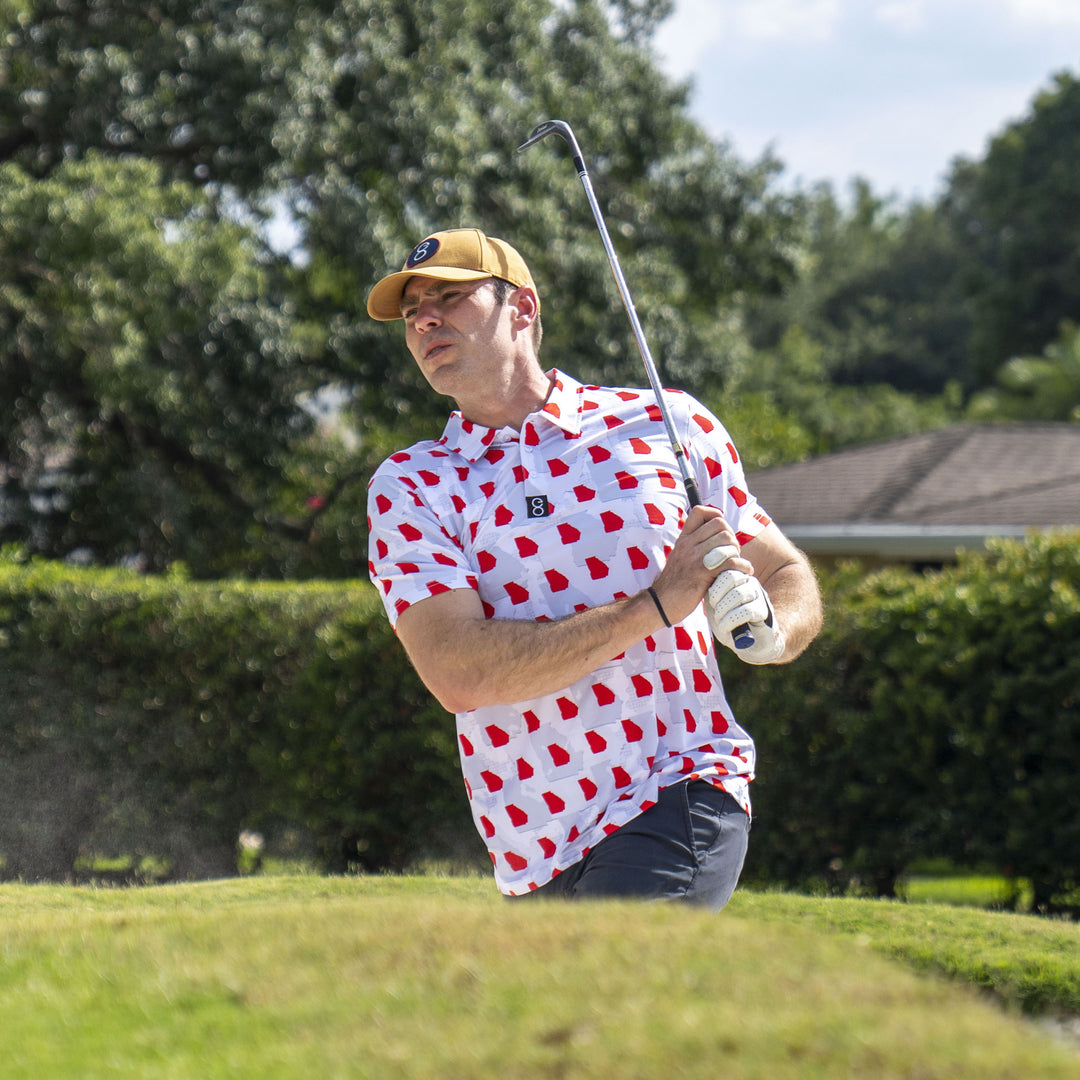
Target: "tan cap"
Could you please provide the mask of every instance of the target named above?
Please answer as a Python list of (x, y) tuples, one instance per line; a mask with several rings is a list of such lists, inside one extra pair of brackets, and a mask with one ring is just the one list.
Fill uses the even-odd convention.
[(367, 313), (377, 321), (389, 321), (402, 318), (400, 304), (406, 282), (415, 275), (445, 280), (471, 281), (491, 277), (504, 278), (516, 287), (527, 286), (537, 292), (528, 267), (518, 252), (504, 241), (486, 235), (478, 229), (467, 228), (442, 231), (431, 235), (416, 246), (407, 258), (401, 271), (390, 274), (379, 281), (372, 290), (367, 301)]

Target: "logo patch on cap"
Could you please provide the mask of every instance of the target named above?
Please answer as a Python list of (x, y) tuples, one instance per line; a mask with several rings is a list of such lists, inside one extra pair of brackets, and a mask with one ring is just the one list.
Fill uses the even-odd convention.
[(439, 249), (440, 243), (438, 239), (432, 237), (422, 241), (411, 253), (406, 261), (406, 268), (410, 269), (434, 256)]

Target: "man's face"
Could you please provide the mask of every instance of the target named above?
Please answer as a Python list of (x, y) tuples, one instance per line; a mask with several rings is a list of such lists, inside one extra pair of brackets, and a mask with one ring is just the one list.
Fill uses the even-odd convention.
[(455, 282), (417, 276), (408, 281), (402, 295), (401, 310), (405, 325), (407, 347), (430, 385), (438, 392), (460, 400), (474, 392), (479, 381), (492, 377), (497, 369), (509, 356), (512, 339), (507, 305), (498, 303), (489, 277), (478, 281)]

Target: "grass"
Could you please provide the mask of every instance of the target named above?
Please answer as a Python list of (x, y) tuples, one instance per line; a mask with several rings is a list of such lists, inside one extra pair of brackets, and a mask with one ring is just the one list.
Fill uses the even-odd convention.
[(817, 899), (783, 894), (756, 894), (742, 891), (732, 909), (761, 922), (805, 926), (834, 935), (923, 972), (938, 974), (989, 993), (1007, 1009), (1033, 1014), (1080, 1016), (1080, 923), (943, 905), (918, 904), (833, 898)]
[(1024, 879), (1010, 879), (997, 875), (961, 874), (933, 875), (912, 875), (901, 883), (901, 894), (905, 900), (915, 903), (929, 902), (971, 907), (1008, 909), (1026, 911), (1031, 910), (1033, 895), (1030, 883)]
[[(501, 900), (487, 878), (256, 877), (136, 890), (14, 885), (0, 887), (0, 1035), (5, 1080), (113, 1077), (164, 1078), (489, 1078), (770, 1078), (1051, 1078), (1080, 1076), (1080, 1051), (1059, 1044), (1019, 1015), (1019, 1008), (1073, 1009), (1078, 980), (1080, 928), (1069, 924), (935, 906), (821, 899), (741, 892), (721, 916), (672, 906), (625, 903), (512, 905)], [(986, 988), (1016, 1007), (1004, 1009), (964, 984)]]

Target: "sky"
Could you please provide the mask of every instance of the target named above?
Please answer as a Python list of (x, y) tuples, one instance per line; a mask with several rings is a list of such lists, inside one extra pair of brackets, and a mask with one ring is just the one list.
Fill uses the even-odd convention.
[(754, 161), (769, 147), (785, 166), (780, 185), (805, 186), (828, 179), (842, 197), (856, 175), (868, 180), (877, 194), (929, 201), (941, 192), (953, 158), (981, 159), (992, 136), (1029, 113), (1033, 99), (1062, 69), (1080, 77), (1080, 0), (675, 0), (674, 14), (660, 26), (654, 41), (663, 70), (677, 80), (692, 80), (691, 113), (713, 138), (726, 140), (740, 160)]

